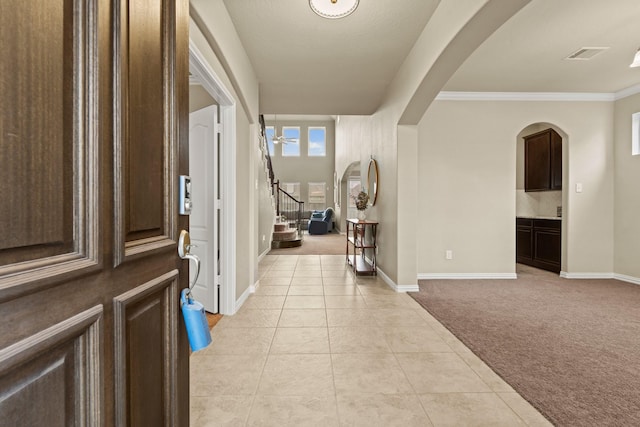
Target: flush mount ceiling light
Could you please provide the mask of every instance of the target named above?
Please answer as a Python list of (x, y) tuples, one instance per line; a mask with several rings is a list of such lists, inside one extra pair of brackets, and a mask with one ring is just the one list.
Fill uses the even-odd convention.
[(322, 17), (330, 19), (336, 19), (345, 17), (353, 13), (359, 4), (359, 0), (309, 0), (309, 4), (312, 10), (317, 14)]
[(630, 67), (640, 67), (640, 50), (639, 48), (635, 54), (633, 62), (630, 65)]

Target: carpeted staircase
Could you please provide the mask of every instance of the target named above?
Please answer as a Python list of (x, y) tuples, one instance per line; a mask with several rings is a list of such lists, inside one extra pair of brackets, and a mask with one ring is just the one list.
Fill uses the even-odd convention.
[(272, 243), (272, 249), (285, 248), (298, 247), (302, 245), (302, 239), (298, 235), (298, 231), (294, 228), (290, 228), (288, 223), (274, 223), (274, 229)]

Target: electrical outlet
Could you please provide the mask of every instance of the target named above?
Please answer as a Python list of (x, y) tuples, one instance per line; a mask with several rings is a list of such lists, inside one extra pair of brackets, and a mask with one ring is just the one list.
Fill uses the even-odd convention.
[(445, 258), (448, 260), (452, 260), (453, 258), (453, 254), (452, 250), (446, 250), (445, 253)]
[(266, 238), (266, 236), (264, 235), (262, 235), (262, 242), (265, 242)]

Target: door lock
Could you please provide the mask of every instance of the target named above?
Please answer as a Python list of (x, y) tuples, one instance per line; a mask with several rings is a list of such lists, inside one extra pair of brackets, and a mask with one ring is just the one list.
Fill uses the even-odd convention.
[(190, 249), (197, 246), (191, 244), (190, 236), (188, 231), (182, 230), (179, 237), (178, 246), (178, 252), (179, 256), (183, 259), (187, 259), (195, 261), (195, 271), (193, 281), (190, 282), (189, 287), (189, 295), (191, 290), (196, 283), (199, 275), (200, 269), (200, 260), (197, 255), (190, 253)]

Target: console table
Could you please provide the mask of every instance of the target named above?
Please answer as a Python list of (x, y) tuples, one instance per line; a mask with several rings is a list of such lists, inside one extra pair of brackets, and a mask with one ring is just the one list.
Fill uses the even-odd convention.
[(346, 233), (347, 237), (346, 252), (346, 257), (347, 261), (353, 268), (355, 275), (377, 275), (376, 262), (376, 258), (377, 246), (376, 242), (378, 222), (374, 221), (354, 219), (346, 219)]

